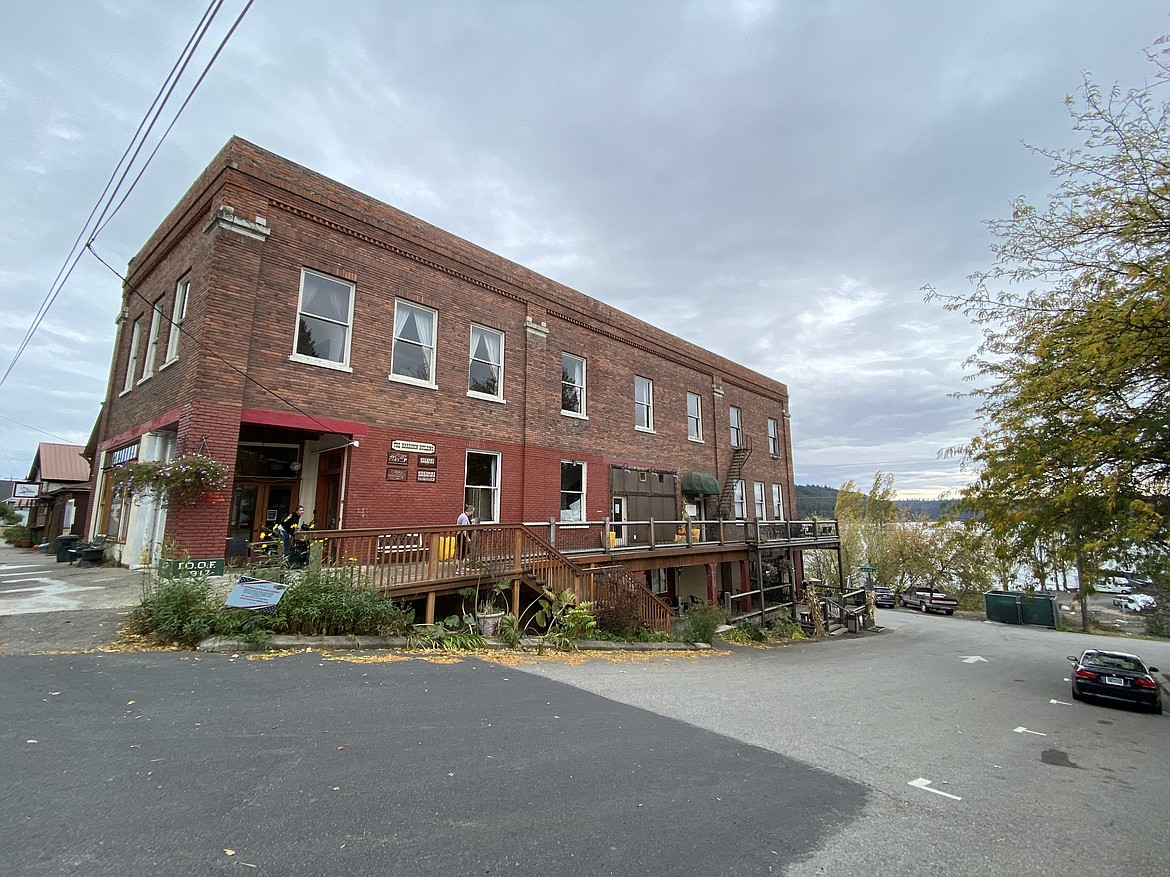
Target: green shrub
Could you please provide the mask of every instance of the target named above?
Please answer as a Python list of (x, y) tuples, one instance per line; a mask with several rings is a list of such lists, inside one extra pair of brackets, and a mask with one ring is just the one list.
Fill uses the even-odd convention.
[(27, 541), (31, 540), (31, 533), (27, 526), (19, 524), (5, 527), (2, 532), (4, 540), (9, 544), (14, 544), (19, 541)]
[(413, 630), (413, 612), (374, 591), (349, 587), (344, 573), (307, 571), (301, 577), (293, 577), (276, 609), (272, 613), (223, 606), (223, 595), (214, 591), (207, 576), (186, 576), (145, 582), (141, 604), (130, 614), (129, 629), (158, 643), (193, 647), (209, 636), (232, 637), (255, 643), (263, 642), (273, 634), (378, 636), (405, 635)]
[(719, 626), (725, 623), (726, 613), (722, 608), (709, 604), (701, 604), (688, 609), (685, 615), (685, 623), (682, 635), (683, 641), (693, 643), (710, 643), (714, 637), (715, 631)]

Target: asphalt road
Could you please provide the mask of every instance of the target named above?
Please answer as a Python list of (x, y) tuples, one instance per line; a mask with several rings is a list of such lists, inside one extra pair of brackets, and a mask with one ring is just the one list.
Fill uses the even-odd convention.
[(50, 875), (341, 874), (687, 875), (780, 873), (843, 833), (863, 811), (868, 792), (859, 784), (789, 757), (535, 675), (474, 659), (434, 662), (418, 659), (356, 664), (303, 653), (268, 660), (164, 653), (0, 658), (0, 771), (5, 787), (0, 803), (0, 870), (11, 877)]
[(1066, 656), (1092, 645), (1138, 652), (1159, 667), (1170, 671), (1170, 643), (1118, 639), (891, 610), (878, 610), (887, 633), (771, 650), (741, 650), (731, 659), (676, 659), (653, 666), (543, 664), (526, 670), (786, 756), (854, 782), (864, 789), (864, 814), (787, 873), (796, 877), (819, 875), (1062, 875), (1164, 876), (1170, 856), (1170, 813), (1166, 806), (1170, 767), (1166, 757), (1170, 717), (1071, 701)]

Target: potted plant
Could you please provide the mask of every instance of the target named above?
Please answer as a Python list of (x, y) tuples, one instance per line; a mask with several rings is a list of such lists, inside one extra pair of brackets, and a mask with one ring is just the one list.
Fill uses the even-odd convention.
[(26, 548), (31, 547), (31, 534), (27, 526), (17, 524), (4, 528), (3, 532), (3, 536), (5, 540), (14, 547), (19, 548)]
[(115, 469), (114, 478), (117, 483), (123, 484), (133, 493), (146, 493), (184, 503), (192, 503), (224, 487), (227, 479), (227, 466), (202, 454), (188, 454), (169, 461), (141, 461), (130, 463)]
[(507, 604), (506, 595), (513, 585), (510, 580), (504, 579), (482, 590), (479, 596), (475, 614), (477, 625), (482, 636), (496, 636), (499, 631), (500, 621), (505, 612)]

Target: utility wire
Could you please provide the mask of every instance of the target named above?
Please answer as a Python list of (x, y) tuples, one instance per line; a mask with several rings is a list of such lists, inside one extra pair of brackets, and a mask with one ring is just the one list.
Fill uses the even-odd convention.
[[(223, 39), (164, 133), (131, 184), (111, 212), (111, 207), (154, 127), (194, 54), (221, 8), (225, 0), (212, 0), (168, 75), (109, 179), (102, 193), (78, 235), (63, 265), (0, 381), (3, 386), (70, 277), (86, 248), (80, 246), (82, 239), (91, 243), (124, 204), (129, 193), (138, 182), (226, 44), (255, 0), (249, 0)], [(91, 226), (94, 230), (86, 237)]]

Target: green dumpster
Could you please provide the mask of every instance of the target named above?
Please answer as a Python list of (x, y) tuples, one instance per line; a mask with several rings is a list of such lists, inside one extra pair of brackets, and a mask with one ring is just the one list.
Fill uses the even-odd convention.
[(1020, 608), (1019, 594), (1013, 592), (992, 590), (984, 593), (986, 616), (988, 620), (1004, 623), (1017, 624), (1023, 624)]

